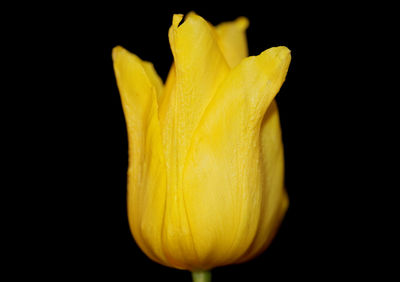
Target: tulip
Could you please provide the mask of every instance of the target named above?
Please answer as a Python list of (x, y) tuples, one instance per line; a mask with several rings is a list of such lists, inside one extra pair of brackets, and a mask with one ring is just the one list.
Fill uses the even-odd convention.
[(284, 186), (284, 160), (278, 109), (274, 99), (285, 79), (291, 58), (289, 49), (281, 46), (268, 49), (257, 56), (248, 56), (245, 32), (249, 22), (243, 16), (232, 22), (223, 23), (215, 27), (193, 12), (183, 19), (183, 15), (174, 15), (172, 25), (169, 30), (169, 39), (174, 61), (164, 85), (151, 63), (142, 60), (120, 46), (115, 47), (112, 52), (115, 73), (127, 126), (129, 149), (127, 200), (129, 224), (134, 238), (138, 245), (149, 258), (166, 266), (193, 271), (193, 277), (208, 277), (204, 272), (219, 266), (244, 262), (263, 252), (270, 243), (276, 233), (288, 207), (288, 198)]

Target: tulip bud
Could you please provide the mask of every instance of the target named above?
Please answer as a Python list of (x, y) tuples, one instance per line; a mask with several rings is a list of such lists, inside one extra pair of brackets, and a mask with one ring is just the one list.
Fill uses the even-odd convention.
[(290, 51), (285, 47), (270, 48), (257, 56), (247, 57), (247, 46), (245, 32), (249, 22), (243, 17), (231, 22), (213, 26), (194, 13), (190, 13), (183, 19), (183, 15), (174, 15), (169, 37), (174, 62), (164, 86), (151, 63), (146, 62), (119, 46), (112, 51), (115, 73), (126, 120), (129, 142), (128, 194), (128, 215), (131, 231), (138, 245), (150, 259), (167, 266), (195, 271), (211, 269), (218, 266), (243, 262), (252, 258), (264, 250), (271, 242), (288, 207), (288, 198), (284, 188), (284, 161), (278, 110), (274, 98), (284, 81), (290, 62)]

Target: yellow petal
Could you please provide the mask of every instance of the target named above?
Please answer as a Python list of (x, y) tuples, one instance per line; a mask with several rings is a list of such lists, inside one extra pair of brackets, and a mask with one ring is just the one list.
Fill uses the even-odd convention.
[[(168, 133), (173, 125), (173, 119), (176, 123), (173, 128), (178, 131), (179, 137), (179, 146), (178, 159), (180, 160), (184, 157), (188, 142), (203, 113), (221, 82), (227, 75), (229, 68), (218, 46), (214, 33), (213, 27), (202, 18), (194, 13), (189, 13), (181, 25), (182, 15), (174, 15), (173, 20), (173, 24), (169, 31), (169, 36), (171, 48), (174, 56), (174, 68), (171, 69), (167, 82), (167, 90), (160, 106), (160, 119), (162, 126), (164, 140), (171, 141), (171, 137)], [(175, 87), (175, 91), (171, 90)]]
[[(284, 162), (278, 109), (275, 101), (273, 101), (264, 117), (261, 127), (261, 142), (262, 156), (261, 163), (263, 171), (269, 171), (264, 175), (263, 196), (264, 200), (262, 200), (260, 221), (256, 236), (248, 251), (242, 257), (239, 262), (245, 261), (253, 257), (264, 250), (269, 244), (273, 238), (285, 213), (288, 206), (288, 200), (286, 192), (283, 188), (284, 170)], [(248, 52), (246, 36), (245, 32), (249, 23), (247, 18), (241, 17), (232, 22), (226, 22), (217, 26), (216, 30), (219, 37), (219, 45), (229, 65), (232, 67), (236, 66), (241, 60), (248, 56)]]
[(287, 194), (284, 188), (284, 157), (278, 108), (276, 102), (273, 100), (262, 121), (260, 134), (261, 150), (261, 163), (262, 171), (267, 172), (262, 174), (263, 179), (262, 202), (260, 215), (260, 219), (255, 237), (251, 245), (247, 251), (237, 262), (238, 263), (248, 260), (265, 250), (268, 246), (276, 233), (285, 214), (289, 203)]
[(246, 30), (249, 24), (248, 18), (242, 17), (238, 17), (235, 21), (222, 23), (216, 26), (215, 29), (217, 33), (219, 46), (227, 62), (231, 68), (235, 66), (243, 59), (248, 56), (248, 51), (246, 35)]
[(138, 245), (150, 258), (164, 265), (169, 265), (163, 253), (160, 232), (162, 226), (165, 203), (166, 183), (165, 162), (162, 149), (161, 133), (158, 115), (157, 97), (162, 90), (161, 81), (151, 64), (143, 61), (120, 46), (114, 48), (112, 53), (115, 73), (127, 125), (129, 148), (128, 189), (127, 195), (128, 201), (128, 216), (131, 230)]
[(218, 46), (213, 29), (207, 21), (193, 13), (189, 13), (182, 24), (182, 15), (174, 15), (172, 25), (169, 31), (170, 43), (174, 58), (174, 65), (167, 81), (166, 90), (162, 98), (159, 112), (166, 163), (168, 173), (167, 178), (167, 198), (163, 237), (163, 242), (166, 256), (170, 263), (181, 268), (190, 268), (196, 264), (197, 257), (192, 238), (191, 229), (186, 214), (186, 208), (183, 197), (182, 188), (182, 172), (184, 162), (193, 133), (199, 122), (207, 106), (214, 95), (217, 89), (228, 73), (229, 68)]
[[(248, 57), (233, 69), (221, 85), (215, 96), (207, 108), (201, 121), (194, 135), (188, 154), (184, 171), (184, 199), (194, 242), (197, 252), (199, 262), (204, 268), (236, 262), (239, 258), (245, 254), (255, 239), (264, 205), (268, 204), (264, 191), (265, 179), (269, 171), (264, 171), (265, 167), (262, 163), (262, 158), (260, 153), (262, 149), (260, 133), (263, 117), (285, 79), (290, 60), (290, 51), (285, 47), (277, 47), (266, 50), (257, 57)], [(274, 186), (266, 189), (283, 189), (283, 187)]]
[[(227, 63), (231, 68), (235, 66), (243, 59), (248, 56), (248, 52), (246, 34), (246, 30), (249, 24), (248, 19), (244, 17), (240, 17), (235, 20), (230, 22), (224, 22), (214, 27), (215, 36), (216, 36), (218, 45)], [(167, 77), (166, 84), (164, 93), (169, 93), (172, 91), (172, 87), (175, 83), (175, 67), (173, 63)], [(175, 15), (175, 21), (179, 23), (182, 19), (183, 15)], [(159, 104), (161, 105), (164, 101), (160, 101)], [(166, 94), (162, 96), (170, 96)]]

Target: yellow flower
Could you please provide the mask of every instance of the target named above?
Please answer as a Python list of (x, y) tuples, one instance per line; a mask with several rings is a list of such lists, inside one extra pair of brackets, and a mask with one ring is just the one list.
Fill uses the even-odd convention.
[(284, 188), (284, 161), (278, 110), (274, 98), (284, 81), (290, 62), (290, 51), (285, 47), (270, 48), (259, 55), (248, 57), (245, 33), (249, 21), (242, 17), (232, 22), (223, 23), (215, 27), (194, 13), (189, 13), (183, 21), (183, 15), (174, 15), (169, 37), (174, 62), (164, 86), (151, 63), (146, 62), (119, 46), (115, 47), (112, 53), (116, 77), (126, 121), (129, 140), (128, 197), (128, 214), (131, 231), (137, 243), (147, 256), (158, 263), (175, 268), (193, 270), (206, 270), (218, 266), (246, 261), (263, 251), (272, 240), (288, 207), (288, 198)]

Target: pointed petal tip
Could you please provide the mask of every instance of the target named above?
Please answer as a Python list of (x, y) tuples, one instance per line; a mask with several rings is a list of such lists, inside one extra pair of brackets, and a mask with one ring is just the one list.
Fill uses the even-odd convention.
[(281, 59), (283, 61), (287, 61), (288, 65), (290, 63), (291, 59), (291, 50), (285, 46), (280, 46), (278, 47), (277, 47), (279, 51), (278, 54), (279, 59)]
[(113, 61), (115, 61), (117, 56), (118, 56), (119, 53), (121, 48), (122, 48), (122, 47), (118, 45), (113, 48), (112, 49), (112, 57)]
[(200, 16), (196, 13), (193, 11), (191, 11), (185, 15), (183, 14), (175, 14), (173, 15), (172, 26), (174, 29), (178, 29), (179, 28), (187, 23), (192, 22), (190, 23), (199, 22), (207, 22), (204, 18)]
[(120, 56), (122, 54), (129, 51), (126, 50), (126, 49), (119, 45), (115, 46), (112, 50), (112, 60), (115, 62)]
[(266, 50), (261, 53), (260, 55), (269, 56), (271, 55), (277, 59), (282, 62), (290, 63), (291, 59), (291, 50), (289, 49), (285, 46), (276, 46), (278, 47), (273, 47)]
[(133, 53), (129, 51), (123, 47), (119, 45), (116, 45), (112, 50), (112, 59), (114, 63), (115, 63), (123, 58), (129, 58), (141, 64), (148, 64), (152, 65), (152, 63), (141, 59), (140, 57)]
[(246, 30), (247, 29), (249, 25), (249, 21), (247, 17), (242, 16), (238, 18), (234, 21), (239, 29), (244, 30)]
[(190, 18), (191, 17), (197, 17), (195, 16), (200, 17), (195, 11), (189, 11), (191, 12), (187, 13), (186, 17)]
[(285, 46), (279, 46), (275, 47), (269, 48), (275, 50), (276, 53), (282, 56), (285, 56), (290, 55), (291, 51), (290, 49)]
[(173, 17), (172, 22), (172, 26), (175, 28), (177, 28), (181, 22), (184, 16), (183, 14), (174, 14)]

